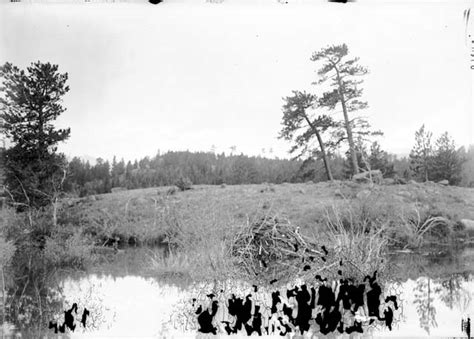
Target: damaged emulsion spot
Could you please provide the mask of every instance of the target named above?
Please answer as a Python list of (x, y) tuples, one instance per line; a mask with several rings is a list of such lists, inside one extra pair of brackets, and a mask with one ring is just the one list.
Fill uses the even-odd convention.
[[(54, 329), (54, 333), (58, 333), (58, 331), (61, 333), (65, 333), (67, 327), (70, 331), (74, 332), (76, 325), (74, 324), (74, 320), (73, 311), (77, 315), (78, 308), (77, 303), (73, 303), (72, 307), (68, 310), (64, 312), (64, 320), (63, 324), (58, 326), (57, 322), (53, 323), (51, 320), (49, 323), (49, 329)], [(80, 322), (85, 329), (86, 325), (87, 317), (91, 314), (87, 308), (84, 308), (81, 318)]]
[[(394, 316), (394, 310), (398, 309), (397, 297), (392, 295), (382, 298), (382, 289), (376, 280), (377, 276), (377, 270), (370, 276), (366, 276), (361, 284), (355, 284), (353, 279), (341, 279), (335, 284), (330, 284), (327, 279), (316, 274), (317, 287), (304, 284), (286, 290), (286, 299), (294, 302), (284, 302), (279, 290), (271, 292), (271, 307), (263, 305), (253, 299), (251, 292), (244, 299), (232, 294), (225, 305), (219, 304), (214, 294), (208, 294), (211, 304), (205, 311), (200, 304), (196, 311), (199, 332), (217, 334), (219, 330), (219, 323), (223, 324), (222, 328), (228, 334), (245, 333), (249, 336), (255, 333), (260, 336), (266, 334), (276, 334), (285, 335), (292, 332), (303, 334), (319, 327), (319, 332), (325, 335), (333, 332), (346, 333), (363, 333), (363, 324), (372, 324), (377, 320), (391, 330)], [(226, 309), (230, 319), (222, 321), (215, 319), (219, 307)], [(365, 321), (355, 318), (358, 311), (366, 309), (368, 314)], [(385, 301), (383, 316), (380, 314), (381, 300)], [(344, 314), (353, 315), (349, 324)], [(257, 285), (252, 285), (253, 292), (257, 292)], [(269, 284), (273, 284), (278, 281), (274, 278)], [(264, 311), (268, 308), (269, 314)], [(337, 285), (338, 289), (332, 286)]]

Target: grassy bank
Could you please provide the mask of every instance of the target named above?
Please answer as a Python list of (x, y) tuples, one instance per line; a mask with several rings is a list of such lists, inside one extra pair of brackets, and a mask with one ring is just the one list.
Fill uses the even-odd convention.
[(398, 232), (397, 226), (409, 226), (420, 216), (420, 223), (432, 216), (442, 216), (454, 223), (462, 219), (474, 219), (474, 190), (469, 188), (447, 187), (435, 184), (379, 185), (372, 186), (346, 182), (335, 183), (262, 185), (216, 186), (195, 186), (192, 190), (168, 194), (169, 188), (165, 187), (125, 191), (65, 201), (59, 219), (61, 223), (80, 227), (96, 239), (98, 244), (116, 240), (122, 245), (156, 244), (165, 241), (166, 236), (176, 231), (177, 225), (196, 236), (212, 233), (226, 233), (234, 227), (244, 224), (254, 215), (263, 211), (269, 211), (286, 218), (308, 235), (320, 234), (328, 229), (328, 220), (334, 220), (337, 215), (343, 218), (351, 218), (372, 227), (389, 226)]
[(292, 227), (298, 226), (301, 234), (356, 257), (374, 257), (393, 249), (416, 249), (428, 245), (463, 244), (469, 240), (469, 235), (459, 222), (463, 219), (474, 219), (474, 189), (445, 186), (432, 183), (412, 183), (404, 185), (372, 185), (349, 182), (326, 183), (242, 185), (236, 186), (195, 186), (190, 190), (183, 192), (164, 187), (125, 191), (65, 201), (60, 212), (59, 222), (69, 228), (78, 228), (82, 235), (93, 240), (95, 246), (116, 247), (156, 245), (165, 246), (171, 254), (165, 258), (161, 255), (151, 256), (151, 262), (161, 274), (185, 277), (191, 270), (195, 277), (210, 277), (235, 271), (235, 259), (230, 252), (237, 233), (262, 216), (275, 216), (287, 220)]

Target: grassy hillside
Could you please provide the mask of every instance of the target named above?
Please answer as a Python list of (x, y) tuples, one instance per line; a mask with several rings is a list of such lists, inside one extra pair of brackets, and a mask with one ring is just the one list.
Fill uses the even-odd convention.
[(258, 213), (275, 214), (288, 219), (294, 225), (300, 227), (302, 232), (309, 235), (316, 234), (326, 230), (327, 221), (337, 214), (351, 214), (353, 218), (369, 218), (376, 222), (402, 223), (417, 210), (422, 215), (442, 215), (454, 222), (463, 219), (474, 219), (474, 189), (439, 185), (435, 183), (398, 185), (368, 185), (349, 182), (335, 182), (333, 183), (319, 183), (268, 185), (210, 186), (194, 186), (192, 190), (169, 194), (170, 188), (164, 187), (124, 191), (78, 199), (70, 199), (64, 206), (62, 216), (65, 221), (84, 228), (89, 233), (102, 239), (118, 237), (121, 243), (155, 243), (162, 240), (166, 232), (173, 232), (173, 225), (177, 223), (182, 227), (196, 234), (206, 232), (222, 232), (245, 223)]

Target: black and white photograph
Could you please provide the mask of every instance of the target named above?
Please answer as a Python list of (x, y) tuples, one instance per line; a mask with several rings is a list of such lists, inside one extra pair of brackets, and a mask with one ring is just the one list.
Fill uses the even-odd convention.
[(0, 338), (250, 338), (471, 338), (474, 304), (474, 28), (471, 0), (0, 0)]

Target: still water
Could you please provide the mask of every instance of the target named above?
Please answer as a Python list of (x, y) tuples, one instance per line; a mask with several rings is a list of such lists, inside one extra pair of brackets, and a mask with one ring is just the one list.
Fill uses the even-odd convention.
[[(205, 337), (198, 334), (191, 301), (194, 297), (206, 304), (206, 294), (212, 291), (211, 287), (203, 284), (185, 288), (171, 282), (164, 282), (155, 278), (144, 263), (142, 251), (130, 249), (118, 255), (114, 260), (98, 266), (87, 272), (71, 274), (61, 278), (58, 289), (62, 301), (63, 309), (58, 310), (52, 321), (59, 322), (64, 318), (63, 312), (76, 303), (78, 307), (76, 322), (77, 326), (74, 332), (66, 331), (62, 338), (188, 338)], [(392, 331), (376, 323), (365, 328), (364, 334), (335, 335), (331, 338), (394, 337), (400, 338), (431, 337), (466, 337), (461, 328), (461, 319), (474, 314), (474, 249), (470, 248), (448, 253), (442, 251), (429, 254), (415, 254), (397, 253), (390, 258), (396, 267), (398, 279), (383, 286), (384, 295), (391, 294), (397, 295), (399, 306), (394, 318)], [(22, 331), (21, 337), (43, 337), (61, 338), (60, 334), (54, 334), (54, 330), (45, 328), (41, 334)], [(250, 291), (252, 287), (234, 282), (229, 282), (235, 293), (244, 295)], [(12, 324), (4, 324), (3, 337), (20, 337)], [(85, 328), (79, 324), (80, 315), (85, 307), (90, 312)], [(271, 292), (259, 291), (263, 305), (271, 306), (271, 301), (264, 294), (269, 296)], [(225, 318), (225, 314), (217, 313), (216, 318)], [(232, 337), (247, 337), (243, 334)], [(312, 338), (324, 337), (316, 335)]]

